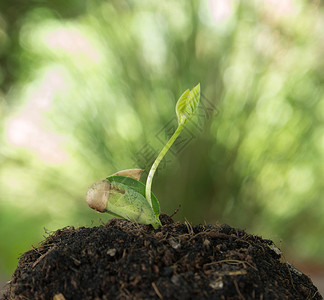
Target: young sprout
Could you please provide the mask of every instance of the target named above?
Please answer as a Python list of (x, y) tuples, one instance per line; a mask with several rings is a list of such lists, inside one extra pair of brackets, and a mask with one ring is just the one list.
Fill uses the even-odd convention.
[(199, 84), (191, 90), (186, 90), (179, 99), (176, 105), (176, 112), (178, 119), (178, 126), (175, 132), (160, 153), (153, 164), (147, 178), (146, 186), (139, 181), (141, 174), (143, 170), (139, 169), (131, 169), (120, 171), (102, 180), (97, 181), (88, 188), (86, 199), (89, 206), (93, 209), (99, 212), (105, 212), (114, 217), (122, 218), (144, 224), (150, 224), (155, 228), (162, 224), (159, 219), (160, 212), (160, 208), (158, 200), (151, 191), (153, 177), (159, 164), (167, 152), (183, 129), (187, 121), (192, 117), (198, 106), (200, 97), (200, 84)]
[(183, 129), (187, 121), (192, 117), (198, 106), (200, 98), (200, 83), (191, 90), (187, 89), (181, 96), (178, 101), (176, 105), (176, 112), (178, 119), (178, 126), (176, 130), (167, 143), (161, 151), (151, 167), (146, 183), (146, 199), (152, 207), (151, 193), (151, 189), (153, 178), (159, 164), (165, 155), (179, 135)]

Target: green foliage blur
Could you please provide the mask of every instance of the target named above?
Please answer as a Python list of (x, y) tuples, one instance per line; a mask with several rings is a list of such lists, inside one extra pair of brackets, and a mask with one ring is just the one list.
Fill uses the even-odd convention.
[(0, 274), (10, 274), (17, 265), (17, 256), (40, 242), (46, 234), (44, 230), (51, 231), (67, 226), (94, 226), (106, 221), (108, 216), (92, 211), (85, 202), (87, 187), (94, 182), (122, 169), (145, 167), (144, 182), (152, 162), (176, 126), (175, 104), (182, 92), (200, 82), (202, 94), (200, 110), (161, 164), (153, 182), (153, 191), (159, 199), (162, 211), (171, 214), (181, 205), (175, 219), (195, 223), (227, 223), (274, 240), (295, 257), (323, 260), (324, 244), (323, 234), (324, 226), (324, 59), (324, 14), (323, 1), (286, 0), (256, 1), (123, 0), (23, 1), (0, 1)]

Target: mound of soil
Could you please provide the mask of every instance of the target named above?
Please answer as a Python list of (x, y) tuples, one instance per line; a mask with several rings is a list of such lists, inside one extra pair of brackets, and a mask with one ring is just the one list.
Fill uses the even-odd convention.
[(174, 223), (171, 218), (163, 214), (160, 219), (164, 225), (155, 230), (151, 226), (135, 224), (129, 221), (113, 219), (105, 225), (91, 228), (65, 228), (50, 234), (41, 245), (23, 254), (8, 286), (4, 299), (51, 299), (55, 300), (74, 299), (265, 299), (323, 299), (308, 277), (283, 260), (279, 249), (270, 241), (229, 226), (203, 225), (192, 226), (188, 224)]

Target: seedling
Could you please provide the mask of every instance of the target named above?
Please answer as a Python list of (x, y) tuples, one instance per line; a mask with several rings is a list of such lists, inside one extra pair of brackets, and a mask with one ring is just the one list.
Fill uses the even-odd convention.
[(139, 181), (141, 174), (143, 170), (139, 169), (132, 169), (120, 171), (102, 180), (96, 182), (89, 187), (86, 197), (87, 202), (90, 207), (100, 212), (106, 212), (112, 216), (125, 219), (144, 224), (150, 224), (155, 228), (162, 224), (159, 219), (160, 211), (160, 206), (158, 200), (151, 191), (153, 178), (159, 164), (183, 129), (188, 120), (193, 116), (198, 106), (200, 98), (200, 84), (199, 84), (191, 90), (186, 90), (181, 96), (177, 102), (176, 107), (176, 112), (178, 120), (178, 127), (170, 139), (158, 155), (151, 168), (145, 185)]

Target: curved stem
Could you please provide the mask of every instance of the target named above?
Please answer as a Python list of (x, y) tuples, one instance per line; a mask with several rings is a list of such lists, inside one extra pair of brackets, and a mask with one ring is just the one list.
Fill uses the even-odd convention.
[(176, 139), (178, 137), (184, 126), (184, 122), (183, 124), (178, 125), (177, 129), (164, 147), (161, 151), (156, 159), (153, 164), (148, 175), (146, 183), (146, 198), (151, 207), (152, 207), (151, 193), (151, 189), (153, 177), (156, 171), (159, 164), (165, 155)]

